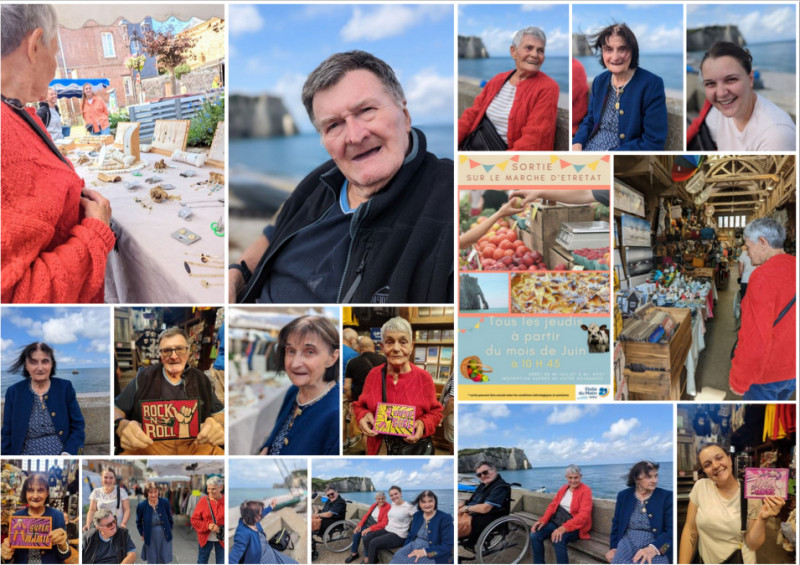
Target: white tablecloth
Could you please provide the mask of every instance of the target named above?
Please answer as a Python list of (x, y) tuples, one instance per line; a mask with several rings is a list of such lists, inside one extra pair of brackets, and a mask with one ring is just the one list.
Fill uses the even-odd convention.
[(244, 406), (236, 406), (237, 388), (241, 393), (241, 387), (232, 381), (231, 386), (231, 392), (228, 397), (229, 439), (229, 453), (233, 455), (253, 455), (258, 453), (262, 444), (274, 427), (282, 402), (290, 384), (256, 386), (250, 385), (252, 392), (259, 397), (255, 403)]
[(688, 395), (693, 396), (697, 395), (696, 387), (695, 374), (700, 354), (705, 348), (704, 334), (706, 330), (702, 315), (698, 314), (692, 318), (691, 330), (692, 332), (692, 344), (686, 359), (685, 366), (687, 373), (687, 380), (686, 391)]
[[(200, 204), (215, 203), (226, 194), (224, 189), (211, 193), (211, 185), (192, 186), (201, 181), (209, 180), (209, 172), (221, 170), (205, 166), (200, 169), (184, 163), (171, 162), (168, 157), (143, 153), (142, 158), (147, 164), (139, 178), (131, 173), (121, 173), (122, 182), (106, 183), (97, 180), (98, 171), (85, 166), (75, 168), (88, 187), (98, 191), (111, 202), (113, 227), (117, 236), (117, 250), (109, 255), (106, 272), (105, 299), (107, 303), (173, 303), (212, 304), (225, 302), (224, 283), (227, 271), (224, 261), (225, 239), (214, 234), (210, 225), (224, 217), (224, 205), (204, 207)], [(174, 190), (166, 191), (170, 195), (178, 195), (192, 208), (193, 217), (188, 221), (178, 217), (179, 201), (169, 200), (156, 204), (150, 197), (150, 190), (154, 185), (143, 182), (154, 175), (175, 186)], [(217, 257), (222, 268), (207, 268), (191, 265), (192, 274), (215, 275), (192, 277), (185, 270), (184, 261), (201, 262), (201, 253)], [(173, 238), (170, 234), (184, 227), (201, 236), (196, 243), (187, 246)], [(156, 173), (152, 164), (162, 159), (171, 167)], [(128, 191), (123, 184), (130, 181), (141, 183), (143, 187), (134, 191)], [(193, 170), (196, 176), (186, 178), (179, 175), (186, 170)], [(135, 201), (136, 197), (152, 207), (151, 212)], [(203, 280), (214, 286), (203, 287)]]

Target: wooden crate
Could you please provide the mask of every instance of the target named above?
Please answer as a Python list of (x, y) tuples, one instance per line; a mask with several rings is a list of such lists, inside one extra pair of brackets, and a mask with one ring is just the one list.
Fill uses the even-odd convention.
[(565, 250), (560, 245), (554, 245), (550, 249), (546, 259), (547, 268), (553, 269), (558, 263), (562, 263), (566, 265), (568, 270), (571, 270), (574, 264), (571, 253)]
[(714, 268), (705, 267), (703, 268), (695, 268), (692, 274), (695, 277), (701, 277), (714, 278)]
[(648, 371), (638, 372), (625, 368), (623, 372), (623, 379), (627, 384), (629, 396), (629, 400), (656, 400), (671, 401), (680, 400), (686, 383), (686, 367), (680, 367), (675, 371), (671, 372), (663, 371)]
[(521, 239), (529, 248), (537, 250), (546, 256), (546, 251), (553, 247), (557, 235), (561, 228), (562, 223), (569, 222), (586, 222), (594, 220), (594, 208), (588, 205), (557, 205), (541, 205), (534, 219), (530, 224), (530, 231), (521, 231)]

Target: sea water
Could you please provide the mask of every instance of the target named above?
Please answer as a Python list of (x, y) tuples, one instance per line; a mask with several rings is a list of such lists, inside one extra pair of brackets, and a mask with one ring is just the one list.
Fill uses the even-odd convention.
[[(753, 44), (749, 44), (745, 46), (750, 52), (753, 57), (753, 67), (758, 70), (787, 73), (792, 74), (796, 74), (795, 57), (797, 48), (795, 40), (782, 41)], [(687, 60), (695, 62), (698, 66), (702, 58), (705, 51), (692, 51), (687, 53)]]
[(284, 488), (228, 488), (226, 494), (227, 499), (226, 503), (229, 508), (237, 507), (245, 501), (250, 500), (263, 501), (266, 499), (267, 502), (273, 498), (290, 494), (289, 490)]
[[(672, 90), (682, 93), (685, 68), (682, 53), (668, 54), (640, 53), (639, 60), (639, 66), (648, 71), (658, 76), (662, 79), (667, 90)], [(583, 64), (589, 81), (606, 70), (601, 66), (597, 57), (593, 55), (575, 57)]]
[[(103, 368), (77, 368), (79, 374), (72, 374), (73, 368), (63, 368), (59, 365), (55, 376), (67, 380), (71, 381), (77, 393), (95, 393), (99, 392), (110, 393), (111, 389), (111, 368), (107, 367)], [(4, 399), (7, 388), (25, 378), (20, 375), (14, 374), (4, 370), (1, 372), (2, 382), (0, 386), (0, 393)]]
[[(495, 57), (458, 60), (458, 76), (470, 78), (480, 81), (488, 81), (499, 73), (508, 72), (514, 69), (514, 63), (510, 56)], [(569, 93), (569, 58), (565, 56), (547, 56), (540, 70), (557, 82), (561, 93)]]

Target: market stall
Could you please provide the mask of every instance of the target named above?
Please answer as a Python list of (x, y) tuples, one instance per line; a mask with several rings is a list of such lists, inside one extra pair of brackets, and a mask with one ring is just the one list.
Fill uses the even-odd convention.
[[(794, 249), (794, 161), (792, 157), (768, 157), (686, 156), (637, 158), (621, 157), (615, 161), (614, 255), (615, 287), (615, 337), (621, 344), (615, 357), (618, 390), (625, 390), (624, 398), (635, 400), (676, 400), (694, 398), (704, 391), (721, 400), (729, 393), (730, 353), (740, 324), (733, 316), (739, 299), (738, 284), (729, 284), (742, 246), (744, 226), (757, 218), (768, 215), (786, 227), (788, 248)], [(742, 203), (727, 203), (741, 196)]]

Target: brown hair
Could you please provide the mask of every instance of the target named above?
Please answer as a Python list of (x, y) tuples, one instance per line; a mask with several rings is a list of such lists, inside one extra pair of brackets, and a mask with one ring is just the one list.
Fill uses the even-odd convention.
[(30, 378), (31, 376), (26, 366), (26, 361), (33, 361), (32, 354), (37, 351), (41, 351), (50, 357), (52, 363), (50, 377), (53, 377), (56, 373), (56, 362), (53, 349), (48, 344), (41, 342), (35, 342), (25, 346), (18, 357), (8, 370), (12, 373), (21, 373), (26, 378)]
[(20, 497), (20, 502), (23, 504), (28, 504), (27, 499), (27, 492), (33, 483), (37, 483), (43, 485), (47, 492), (47, 494), (44, 503), (47, 506), (50, 500), (49, 493), (49, 482), (45, 474), (36, 472), (29, 475), (24, 481), (22, 485)]
[(614, 23), (585, 38), (589, 43), (598, 55), (599, 61), (602, 67), (607, 68), (603, 59), (603, 48), (607, 43), (610, 37), (616, 35), (623, 39), (631, 54), (630, 68), (633, 69), (637, 68), (639, 63), (639, 52), (638, 43), (635, 35), (629, 27), (624, 23)]
[(240, 504), (240, 517), (245, 524), (251, 526), (257, 524), (261, 519), (263, 510), (265, 505), (262, 501), (248, 500)]
[[(277, 361), (279, 369), (284, 371), (285, 355), (287, 343), (290, 336), (296, 335), (302, 339), (309, 333), (316, 335), (325, 344), (329, 347), (331, 353), (339, 349), (339, 336), (338, 331), (331, 321), (323, 316), (311, 315), (298, 317), (280, 330), (277, 343)], [(326, 369), (323, 380), (327, 382), (338, 380), (339, 370), (338, 372), (339, 362)]]

